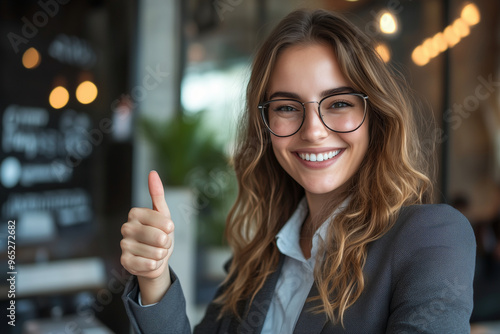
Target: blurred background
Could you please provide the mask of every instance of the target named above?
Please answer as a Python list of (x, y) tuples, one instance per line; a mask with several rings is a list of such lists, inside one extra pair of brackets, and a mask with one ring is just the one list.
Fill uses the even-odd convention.
[(405, 76), (436, 126), (422, 144), (434, 152), (438, 161), (436, 201), (449, 203), (465, 214), (474, 228), (478, 245), (472, 322), (476, 333), (500, 333), (500, 290), (500, 1), (479, 0), (471, 2), (460, 0), (328, 0), (292, 1), (262, 0), (169, 1), (155, 0), (4, 0), (0, 1), (0, 218), (0, 295), (1, 333), (129, 333), (129, 326), (120, 297), (129, 275), (120, 265), (120, 229), (131, 206), (151, 207), (146, 181), (150, 169), (158, 170), (165, 184), (167, 201), (176, 225), (176, 250), (170, 264), (180, 277), (186, 295), (188, 312), (192, 325), (199, 321), (217, 286), (225, 276), (221, 265), (231, 256), (222, 237), (225, 217), (236, 195), (234, 174), (228, 164), (236, 132), (237, 121), (244, 105), (244, 92), (254, 51), (273, 26), (295, 8), (322, 8), (341, 12), (377, 42), (379, 55)]

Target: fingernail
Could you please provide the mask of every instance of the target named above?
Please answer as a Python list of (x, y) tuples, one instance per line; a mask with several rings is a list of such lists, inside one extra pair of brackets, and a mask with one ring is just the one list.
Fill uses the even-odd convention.
[(167, 224), (167, 228), (170, 233), (174, 228), (174, 226), (172, 222), (170, 222)]

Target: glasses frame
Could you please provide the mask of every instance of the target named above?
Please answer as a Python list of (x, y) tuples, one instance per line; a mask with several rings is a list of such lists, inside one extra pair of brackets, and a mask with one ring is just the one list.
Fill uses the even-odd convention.
[[(326, 96), (319, 101), (314, 101), (302, 102), (298, 100), (289, 98), (285, 99), (276, 99), (263, 102), (258, 105), (258, 107), (260, 110), (261, 117), (268, 130), (274, 135), (278, 137), (289, 137), (297, 133), (301, 128), (304, 122), (305, 118), (306, 109), (305, 104), (310, 103), (318, 103), (318, 113), (321, 120), (324, 126), (328, 129), (333, 132), (340, 133), (348, 133), (353, 132), (360, 128), (366, 119), (368, 101), (368, 95), (361, 93), (338, 93)], [(353, 95), (358, 96), (362, 98), (364, 102), (364, 109), (363, 118), (361, 122), (355, 129), (348, 131), (342, 131), (334, 130), (327, 125), (323, 119), (320, 109), (321, 103), (325, 100), (334, 96), (338, 96), (341, 95)], [(279, 135), (273, 132), (270, 126), (266, 120), (265, 114), (265, 106), (273, 102), (277, 102), (278, 101), (293, 101), (301, 104), (303, 109), (303, 114), (302, 121), (300, 125), (296, 131), (289, 135)]]

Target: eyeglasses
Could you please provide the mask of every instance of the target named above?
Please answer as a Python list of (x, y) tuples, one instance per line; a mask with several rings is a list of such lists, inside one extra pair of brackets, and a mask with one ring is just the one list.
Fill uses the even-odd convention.
[(368, 95), (358, 93), (343, 93), (327, 96), (319, 101), (301, 102), (297, 100), (289, 99), (279, 99), (267, 101), (258, 105), (263, 120), (266, 126), (271, 133), (279, 137), (286, 137), (291, 136), (299, 131), (304, 122), (306, 112), (305, 103), (318, 103), (318, 110), (320, 118), (325, 126), (330, 130), (339, 133), (348, 133), (357, 130), (363, 123), (366, 117)]

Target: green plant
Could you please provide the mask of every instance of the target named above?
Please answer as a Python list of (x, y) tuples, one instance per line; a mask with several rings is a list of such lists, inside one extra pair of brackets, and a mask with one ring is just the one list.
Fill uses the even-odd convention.
[(203, 126), (203, 112), (188, 116), (180, 114), (165, 122), (159, 122), (153, 119), (142, 118), (140, 125), (146, 138), (153, 146), (159, 166), (159, 172), (166, 186), (183, 186), (190, 187), (195, 194), (197, 201), (196, 207), (198, 211), (198, 241), (204, 245), (223, 245), (223, 233), (225, 225), (225, 218), (234, 200), (236, 193), (236, 181), (233, 171), (230, 167), (222, 146), (216, 139), (215, 134)]
[(218, 144), (213, 133), (204, 128), (202, 122), (202, 112), (192, 115), (188, 115), (179, 114), (165, 122), (159, 122), (153, 119), (145, 118), (141, 121), (142, 129), (145, 136), (152, 144), (156, 153), (160, 169), (160, 174), (165, 181), (166, 185), (173, 186), (184, 186), (189, 184), (187, 177), (191, 171), (197, 168), (201, 168), (208, 171), (221, 166), (227, 165), (227, 160), (220, 144)]

